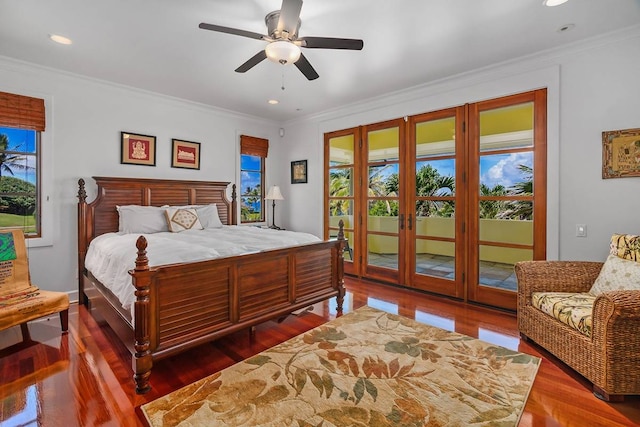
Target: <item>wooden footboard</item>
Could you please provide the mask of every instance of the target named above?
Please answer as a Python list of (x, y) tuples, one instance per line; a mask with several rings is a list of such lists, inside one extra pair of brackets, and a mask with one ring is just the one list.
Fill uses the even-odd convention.
[[(137, 393), (146, 393), (150, 388), (150, 377), (153, 360), (172, 355), (222, 336), (287, 314), (334, 296), (337, 298), (337, 313), (341, 316), (344, 296), (343, 263), (345, 241), (341, 223), (337, 240), (314, 243), (244, 255), (197, 262), (150, 267), (146, 254), (147, 240), (141, 235), (136, 242), (138, 252), (135, 269), (130, 271), (135, 289), (133, 332), (134, 342), (124, 342), (133, 352), (132, 362)], [(84, 269), (84, 257), (90, 241), (99, 234), (118, 230), (116, 205), (132, 204), (165, 205), (216, 203), (222, 220), (229, 224), (235, 222), (235, 187), (233, 201), (229, 204), (225, 193), (228, 183), (187, 181), (145, 180), (118, 178), (96, 178), (98, 185), (98, 196), (94, 202), (87, 204), (84, 181), (80, 180), (78, 216), (80, 291), (81, 302), (91, 303), (91, 293), (107, 293), (97, 284), (85, 293), (84, 283), (95, 283), (95, 279)], [(124, 319), (121, 310), (111, 306), (113, 298), (101, 298), (92, 310), (108, 321), (123, 340), (130, 340), (131, 334), (117, 332), (131, 330), (131, 324)]]
[(135, 270), (130, 271), (136, 290), (135, 315), (135, 352), (133, 362), (137, 393), (144, 393), (149, 390), (149, 377), (153, 359), (168, 356), (235, 331), (259, 324), (334, 296), (337, 300), (338, 315), (342, 315), (342, 308), (345, 291), (341, 269), (344, 240), (312, 244), (248, 255), (193, 263), (149, 268), (146, 256), (146, 240), (141, 236), (137, 241), (138, 257)]

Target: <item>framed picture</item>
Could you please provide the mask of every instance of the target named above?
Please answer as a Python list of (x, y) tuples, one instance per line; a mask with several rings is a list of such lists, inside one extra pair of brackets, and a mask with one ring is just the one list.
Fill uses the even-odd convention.
[(172, 161), (171, 166), (175, 168), (200, 169), (200, 143), (181, 140), (176, 139), (172, 139), (173, 148), (172, 149)]
[(307, 160), (301, 160), (297, 161), (291, 161), (291, 184), (302, 183), (307, 183)]
[(606, 131), (602, 133), (603, 155), (602, 178), (640, 177), (640, 129), (625, 129), (627, 130)]
[(129, 164), (155, 166), (156, 160), (156, 137), (147, 135), (137, 134), (126, 132), (121, 132), (121, 164)]

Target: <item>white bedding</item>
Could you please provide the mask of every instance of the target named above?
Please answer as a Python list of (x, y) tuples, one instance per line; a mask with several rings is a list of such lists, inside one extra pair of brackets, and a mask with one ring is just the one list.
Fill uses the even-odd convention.
[[(201, 230), (189, 230), (178, 233), (164, 232), (149, 234), (143, 234), (147, 240), (147, 254), (150, 266), (155, 266), (176, 263), (189, 262), (250, 253), (321, 241), (318, 237), (311, 234), (246, 226), (225, 226), (221, 228), (213, 228)], [(91, 242), (85, 260), (85, 267), (118, 298), (125, 309), (130, 311), (135, 300), (133, 285), (128, 270), (135, 268), (135, 262), (137, 251), (135, 244), (140, 234), (107, 233), (97, 237)]]

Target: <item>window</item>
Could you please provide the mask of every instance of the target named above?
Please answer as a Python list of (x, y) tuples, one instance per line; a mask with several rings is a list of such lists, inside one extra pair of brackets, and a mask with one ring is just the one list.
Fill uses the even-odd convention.
[(0, 127), (0, 227), (22, 228), (26, 236), (40, 236), (40, 224), (38, 212), (39, 198), (38, 190), (39, 148), (39, 132), (32, 130)]
[(265, 195), (264, 190), (265, 162), (268, 152), (268, 140), (244, 135), (241, 136), (240, 172), (241, 170), (240, 183), (241, 223), (264, 222), (265, 218), (264, 206), (263, 202)]
[(44, 100), (40, 99), (0, 92), (0, 228), (22, 228), (27, 238), (42, 237), (41, 225), (40, 139), (45, 123)]

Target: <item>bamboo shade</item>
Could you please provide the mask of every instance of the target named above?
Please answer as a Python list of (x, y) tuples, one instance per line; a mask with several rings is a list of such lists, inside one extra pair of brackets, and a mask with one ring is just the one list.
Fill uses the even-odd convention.
[(43, 99), (36, 98), (2, 92), (0, 92), (0, 126), (7, 127), (36, 130), (41, 132), (45, 130), (45, 107)]
[(241, 149), (241, 154), (249, 155), (258, 156), (266, 158), (268, 153), (269, 141), (265, 139), (244, 135), (240, 135)]

